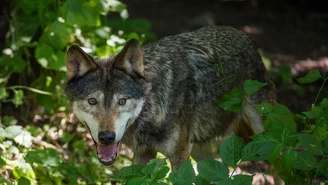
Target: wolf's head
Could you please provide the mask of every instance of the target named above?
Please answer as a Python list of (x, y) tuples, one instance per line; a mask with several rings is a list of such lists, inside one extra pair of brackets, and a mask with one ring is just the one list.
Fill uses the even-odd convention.
[(87, 126), (96, 145), (98, 157), (102, 164), (109, 165), (115, 162), (119, 143), (129, 125), (133, 123), (141, 111), (143, 106), (145, 94), (147, 90), (146, 83), (144, 79), (143, 53), (136, 40), (130, 40), (123, 49), (117, 56), (106, 59), (99, 60), (95, 60), (76, 45), (71, 46), (67, 53), (66, 62), (68, 83), (64, 91), (73, 104), (73, 110), (79, 120)]

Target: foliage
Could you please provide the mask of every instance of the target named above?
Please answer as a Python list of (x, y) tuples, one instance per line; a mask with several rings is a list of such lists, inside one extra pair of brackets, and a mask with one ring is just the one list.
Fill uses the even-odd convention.
[[(252, 136), (252, 141), (246, 144), (243, 139), (233, 135), (229, 138), (223, 141), (220, 148), (220, 156), (223, 162), (212, 160), (206, 160), (200, 161), (192, 165), (190, 160), (180, 166), (177, 170), (172, 172), (168, 175), (170, 182), (174, 185), (190, 184), (201, 185), (216, 184), (243, 185), (252, 184), (253, 180), (253, 176), (234, 173), (239, 164), (246, 161), (269, 161), (280, 177), (284, 180), (286, 184), (313, 184), (317, 177), (323, 177), (328, 178), (328, 163), (327, 159), (328, 155), (328, 99), (324, 98), (319, 104), (313, 105), (310, 111), (299, 114), (293, 114), (284, 106), (280, 104), (274, 104), (261, 103), (256, 107), (264, 118), (265, 132)], [(133, 165), (122, 169), (118, 173), (121, 180), (127, 184), (162, 184), (167, 170), (164, 159), (154, 159), (145, 167)], [(241, 106), (243, 99), (242, 94), (245, 93), (250, 95), (256, 92), (266, 84), (250, 80), (246, 80), (242, 90), (235, 88), (229, 92), (219, 100), (219, 104), (222, 108), (235, 112), (237, 107)], [(297, 80), (302, 83), (310, 83), (320, 79), (324, 79), (323, 86), (328, 78), (324, 78), (316, 71), (312, 71), (307, 75)], [(295, 120), (300, 121), (307, 126), (301, 133), (297, 133), (296, 128)], [(151, 174), (142, 173), (144, 168), (154, 168), (155, 164), (162, 164)], [(160, 177), (155, 175), (160, 172), (163, 172)], [(197, 173), (193, 169), (196, 165)], [(233, 168), (230, 172), (228, 167)], [(151, 178), (153, 176), (162, 178)]]
[[(148, 21), (140, 19), (129, 19), (125, 5), (116, 0), (69, 0), (65, 1), (55, 0), (36, 1), (20, 0), (15, 0), (8, 16), (10, 28), (7, 37), (6, 47), (0, 57), (0, 126), (0, 184), (116, 184), (194, 184), (198, 185), (219, 184), (252, 184), (253, 176), (234, 173), (240, 163), (247, 161), (269, 161), (281, 178), (288, 184), (313, 184), (318, 177), (328, 178), (328, 98), (320, 100), (319, 96), (328, 78), (322, 77), (318, 71), (312, 71), (304, 77), (297, 80), (302, 84), (323, 80), (323, 83), (313, 105), (309, 111), (297, 114), (293, 114), (285, 105), (261, 103), (256, 107), (264, 118), (265, 132), (252, 137), (253, 141), (247, 144), (240, 138), (234, 135), (224, 141), (220, 148), (220, 155), (223, 162), (212, 160), (207, 160), (196, 162), (188, 161), (180, 166), (176, 171), (170, 172), (166, 159), (154, 159), (145, 166), (134, 165), (128, 166), (130, 161), (121, 156), (114, 165), (109, 168), (103, 166), (99, 163), (94, 150), (88, 150), (93, 145), (91, 139), (86, 136), (86, 128), (78, 124), (66, 113), (67, 102), (62, 93), (62, 88), (65, 81), (65, 51), (70, 44), (76, 43), (83, 47), (88, 53), (103, 56), (113, 55), (119, 51), (127, 39), (134, 38), (144, 43), (154, 38)], [(246, 80), (242, 89), (236, 88), (224, 95), (217, 103), (225, 110), (236, 112), (240, 111), (244, 101), (243, 94), (251, 95), (267, 84), (250, 80)], [(279, 78), (285, 83), (292, 83), (290, 70), (286, 68), (281, 68)], [(3, 110), (26, 110), (15, 117), (6, 115)], [(300, 132), (296, 132), (296, 122), (304, 124), (304, 129)], [(27, 116), (34, 116), (36, 124), (29, 124)], [(119, 18), (108, 19), (108, 15), (119, 15)]]
[(99, 163), (94, 150), (88, 150), (87, 146), (92, 148), (92, 141), (85, 136), (86, 129), (75, 122), (68, 113), (68, 102), (62, 92), (62, 88), (66, 82), (65, 52), (69, 45), (75, 43), (81, 46), (87, 53), (103, 57), (116, 54), (123, 46), (126, 41), (133, 38), (142, 43), (155, 38), (150, 29), (150, 25), (148, 21), (141, 19), (129, 19), (127, 10), (124, 4), (116, 0), (47, 0), (41, 1), (15, 0), (8, 3), (11, 7), (7, 9), (9, 25), (9, 30), (6, 36), (6, 42), (0, 60), (0, 180), (0, 184), (81, 184), (105, 183), (112, 180), (107, 177), (120, 166), (131, 162), (120, 157), (117, 166), (110, 169), (106, 168)]
[[(116, 0), (72, 0), (62, 1), (54, 0), (38, 1), (16, 0), (12, 2), (12, 9), (10, 13), (9, 27), (9, 31), (7, 35), (6, 46), (0, 58), (0, 65), (1, 69), (0, 76), (0, 101), (4, 106), (9, 107), (8, 103), (12, 103), (17, 107), (24, 107), (36, 104), (41, 107), (47, 113), (53, 114), (65, 110), (67, 106), (67, 102), (63, 96), (62, 89), (65, 82), (65, 54), (67, 47), (73, 43), (76, 43), (85, 48), (88, 48), (87, 52), (99, 56), (109, 56), (118, 52), (123, 46), (127, 39), (135, 38), (141, 42), (154, 37), (151, 33), (149, 23), (144, 20), (130, 20), (125, 5)], [(108, 19), (108, 14), (119, 14), (121, 18)], [(123, 26), (126, 24), (131, 24), (131, 22), (139, 26), (135, 27)]]

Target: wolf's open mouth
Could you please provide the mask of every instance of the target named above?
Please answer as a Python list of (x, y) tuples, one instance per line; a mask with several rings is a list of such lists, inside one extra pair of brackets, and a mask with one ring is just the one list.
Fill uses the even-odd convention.
[(110, 165), (114, 163), (116, 159), (117, 155), (117, 154), (119, 143), (115, 143), (115, 144), (108, 145), (104, 145), (96, 144), (98, 158), (100, 162), (104, 165)]

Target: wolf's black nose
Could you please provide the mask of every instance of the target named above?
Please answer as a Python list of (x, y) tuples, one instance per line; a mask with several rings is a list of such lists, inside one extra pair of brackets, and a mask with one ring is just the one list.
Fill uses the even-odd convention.
[(107, 131), (103, 132), (99, 132), (98, 134), (98, 138), (100, 143), (106, 145), (113, 143), (115, 139), (115, 132), (112, 132)]

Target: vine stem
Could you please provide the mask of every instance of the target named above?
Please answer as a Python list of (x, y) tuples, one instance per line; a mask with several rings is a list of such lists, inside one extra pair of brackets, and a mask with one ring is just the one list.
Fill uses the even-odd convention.
[(17, 85), (18, 86), (14, 86), (6, 87), (6, 89), (12, 89), (10, 90), (21, 89), (26, 89), (33, 92), (40, 94), (47, 95), (52, 95), (52, 93), (48, 92), (33, 88), (27, 86)]
[(324, 75), (324, 81), (321, 86), (318, 93), (317, 94), (316, 98), (313, 105), (315, 105), (316, 104), (320, 94), (321, 94), (321, 92), (325, 84), (328, 79), (328, 78), (325, 77), (325, 72)]

